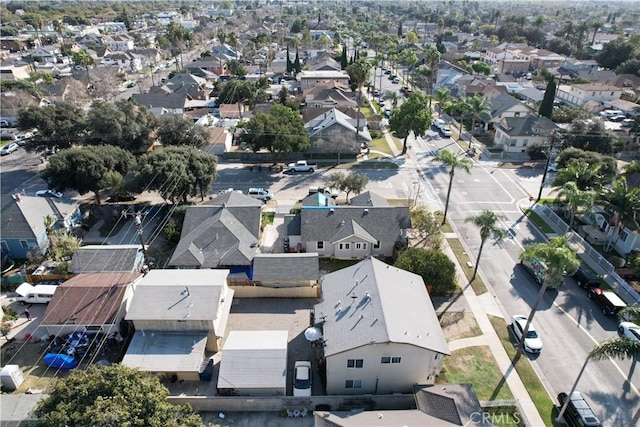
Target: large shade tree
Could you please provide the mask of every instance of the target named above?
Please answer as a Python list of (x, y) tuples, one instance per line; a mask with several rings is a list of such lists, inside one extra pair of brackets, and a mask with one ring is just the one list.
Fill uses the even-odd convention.
[(411, 247), (403, 251), (399, 255), (393, 266), (421, 275), (427, 288), (431, 288), (433, 293), (437, 295), (449, 295), (456, 289), (455, 274), (455, 265), (445, 254), (438, 250)]
[(158, 120), (159, 124), (156, 133), (162, 145), (167, 146), (185, 145), (200, 148), (207, 144), (209, 136), (207, 132), (202, 126), (196, 125), (191, 120), (178, 115), (164, 115)]
[(466, 218), (466, 221), (472, 223), (479, 228), (481, 241), (471, 281), (475, 279), (478, 269), (483, 249), (486, 242), (489, 238), (493, 238), (497, 242), (499, 242), (505, 238), (507, 234), (504, 228), (500, 225), (500, 221), (507, 218), (490, 210), (483, 210), (480, 214)]
[(428, 97), (422, 93), (416, 91), (411, 94), (400, 107), (399, 109), (395, 110), (389, 121), (389, 124), (392, 130), (404, 137), (402, 154), (405, 154), (407, 150), (407, 141), (411, 131), (416, 135), (423, 135), (427, 130), (433, 121), (433, 117), (431, 109), (429, 105)]
[(67, 377), (56, 380), (51, 390), (37, 405), (34, 414), (45, 427), (65, 426), (69, 427), (102, 426), (152, 426), (175, 427), (198, 427), (202, 425), (202, 420), (189, 405), (175, 405), (168, 402), (169, 391), (158, 379), (146, 373), (118, 364), (108, 366), (91, 365), (87, 370), (74, 370)]
[(30, 130), (36, 128), (39, 130), (26, 147), (27, 151), (42, 151), (46, 149), (61, 148), (59, 149), (69, 148), (80, 138), (84, 131), (84, 114), (82, 110), (70, 104), (62, 103), (44, 107), (34, 106), (29, 106), (23, 109), (18, 112), (18, 121), (20, 130)]
[(302, 118), (297, 112), (286, 106), (279, 104), (274, 104), (271, 108), (269, 112), (258, 112), (250, 119), (242, 129), (242, 133), (241, 137), (243, 141), (247, 142), (254, 151), (265, 149), (272, 153), (274, 161), (278, 161), (281, 157), (293, 152), (302, 152), (310, 147), (309, 136), (304, 127), (304, 123)]
[(630, 187), (625, 177), (621, 176), (615, 180), (610, 187), (604, 187), (598, 197), (598, 201), (602, 203), (607, 211), (611, 214), (610, 226), (607, 232), (605, 250), (610, 251), (621, 235), (626, 225), (638, 227), (638, 213), (640, 210), (640, 187)]
[(59, 191), (64, 191), (71, 188), (82, 194), (89, 192), (94, 192), (97, 204), (101, 204), (100, 191), (108, 188), (113, 180), (113, 175), (124, 177), (135, 164), (135, 158), (128, 152), (116, 146), (103, 145), (87, 147), (75, 147), (61, 151), (50, 157), (49, 162), (40, 175), (48, 183), (49, 187)]
[(449, 181), (445, 205), (445, 211), (443, 217), (442, 224), (446, 224), (446, 221), (454, 176), (457, 169), (460, 169), (470, 174), (473, 163), (467, 156), (458, 156), (449, 150), (445, 149), (441, 149), (432, 160), (433, 161), (440, 162), (445, 167), (449, 168)]
[[(525, 245), (524, 250), (519, 256), (521, 260), (528, 261), (537, 260), (545, 270), (544, 279), (541, 285), (540, 290), (532, 307), (523, 331), (522, 336), (527, 336), (532, 321), (546, 291), (550, 287), (560, 286), (564, 281), (565, 275), (573, 275), (578, 269), (581, 263), (580, 259), (574, 250), (568, 246), (568, 235), (563, 236), (555, 237), (548, 242)], [(518, 354), (522, 354), (524, 347), (524, 340), (520, 340), (518, 348)]]

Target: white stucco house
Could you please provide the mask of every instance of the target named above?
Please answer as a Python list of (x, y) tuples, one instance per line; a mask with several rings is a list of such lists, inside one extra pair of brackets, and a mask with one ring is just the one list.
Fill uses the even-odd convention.
[(524, 117), (507, 117), (495, 124), (495, 129), (494, 144), (505, 152), (512, 153), (525, 153), (528, 147), (534, 144), (544, 145), (549, 143), (551, 137), (558, 127), (550, 120), (545, 117), (533, 116), (526, 116)]
[(622, 93), (622, 88), (610, 85), (599, 83), (587, 83), (583, 84), (561, 85), (557, 87), (556, 98), (557, 101), (562, 101), (573, 106), (582, 107), (589, 101), (594, 101), (600, 103), (619, 99)]
[(414, 384), (433, 384), (436, 376), (440, 372), (444, 356), (450, 354), (445, 338), (423, 280), (420, 276), (384, 263), (374, 258), (370, 257), (352, 266), (326, 275), (321, 279), (323, 301), (314, 307), (315, 320), (323, 332), (327, 394), (377, 394), (410, 393)]

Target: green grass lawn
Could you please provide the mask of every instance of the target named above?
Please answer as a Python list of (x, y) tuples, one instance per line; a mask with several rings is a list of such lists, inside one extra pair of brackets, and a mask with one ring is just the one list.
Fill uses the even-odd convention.
[[(523, 383), (527, 389), (546, 426), (552, 427), (554, 424), (553, 419), (556, 415), (556, 408), (554, 404), (526, 356), (521, 356), (514, 366)], [(501, 342), (511, 360), (515, 358), (517, 352), (511, 337), (506, 321), (500, 317), (488, 316)]]
[(514, 398), (507, 384), (501, 381), (502, 375), (488, 346), (479, 346), (475, 347), (469, 347), (453, 351), (449, 357), (445, 358), (444, 367), (441, 373), (438, 377), (438, 383), (470, 383), (473, 385), (479, 400), (483, 401), (490, 400), (513, 400)]
[(319, 263), (320, 270), (325, 271), (333, 272), (338, 270), (352, 266), (361, 261), (362, 260), (344, 260), (328, 258), (320, 258)]
[[(466, 253), (459, 239), (455, 238), (446, 238), (448, 243), (455, 255), (467, 279), (470, 280), (474, 271), (473, 263), (475, 262), (475, 258), (473, 259)], [(476, 278), (471, 282), (471, 286), (476, 294), (479, 295), (486, 293), (487, 289), (483, 281), (479, 275), (476, 275)], [(471, 267), (468, 266), (467, 262), (471, 263)]]
[(273, 224), (274, 219), (275, 215), (275, 212), (262, 212), (261, 217), (261, 223), (263, 227), (266, 225)]
[[(382, 137), (372, 140), (369, 144), (370, 149), (375, 151), (379, 151), (383, 153), (387, 154), (392, 157), (393, 153), (385, 137), (383, 135)], [(369, 156), (370, 157), (376, 153), (370, 153)]]
[(361, 107), (360, 111), (365, 117), (366, 118), (368, 119), (374, 115), (370, 107)]
[(529, 209), (525, 209), (524, 213), (530, 220), (534, 222), (534, 224), (540, 228), (543, 232), (547, 234), (554, 233), (554, 231), (538, 214), (533, 211)]
[[(447, 221), (446, 220), (445, 224), (441, 225), (441, 231), (444, 233), (453, 233), (454, 231), (449, 222)], [(442, 220), (444, 213), (441, 211), (437, 211), (433, 213), (435, 214), (434, 215), (438, 220), (439, 222), (443, 222), (440, 220)]]

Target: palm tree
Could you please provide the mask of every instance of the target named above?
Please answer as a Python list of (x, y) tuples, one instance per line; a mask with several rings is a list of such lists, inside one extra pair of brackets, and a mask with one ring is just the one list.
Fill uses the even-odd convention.
[(61, 47), (64, 48), (64, 35), (63, 37), (64, 23), (59, 19), (55, 19), (53, 22), (53, 26), (55, 31), (60, 35), (61, 43)]
[(460, 169), (470, 174), (471, 169), (473, 162), (467, 157), (456, 156), (452, 151), (442, 148), (432, 160), (440, 162), (446, 167), (450, 168), (449, 174), (450, 178), (448, 188), (445, 205), (445, 209), (442, 222), (443, 226), (446, 222), (446, 220), (453, 180), (456, 169)]
[(51, 215), (45, 215), (43, 218), (43, 226), (44, 224), (46, 234), (49, 240), (50, 255), (54, 253), (53, 249), (55, 246), (55, 225), (57, 221), (57, 218)]
[[(541, 301), (548, 287), (558, 287), (563, 283), (565, 275), (573, 275), (579, 268), (581, 261), (573, 249), (569, 247), (568, 242), (569, 234), (562, 236), (553, 238), (548, 242), (525, 245), (524, 250), (519, 257), (522, 260), (537, 260), (545, 269), (545, 278), (542, 283), (537, 297), (533, 305), (522, 334), (523, 337), (527, 335), (531, 323)], [(517, 351), (520, 356), (524, 349), (524, 340), (521, 339)]]
[(638, 226), (637, 215), (640, 208), (640, 187), (629, 188), (626, 179), (621, 176), (616, 179), (611, 186), (604, 188), (599, 197), (599, 201), (603, 203), (605, 208), (612, 214), (611, 219), (611, 225), (607, 232), (607, 240), (605, 246), (605, 251), (610, 251), (627, 224)]
[(480, 232), (481, 242), (474, 269), (471, 281), (475, 280), (483, 248), (485, 243), (488, 238), (493, 237), (498, 243), (507, 236), (507, 232), (499, 225), (499, 221), (507, 218), (502, 215), (497, 214), (489, 210), (483, 210), (479, 215), (466, 218), (465, 222), (470, 222), (480, 228)]
[(431, 71), (431, 78), (429, 84), (429, 95), (432, 95), (433, 90), (433, 86), (437, 80), (438, 72), (438, 65), (440, 62), (441, 56), (440, 52), (436, 49), (432, 47), (429, 47), (424, 50), (424, 60), (425, 64)]
[(471, 109), (470, 104), (469, 106), (469, 101), (472, 97), (463, 97), (465, 98), (458, 99), (455, 104), (455, 109), (460, 112), (460, 117), (458, 135), (458, 140), (461, 140), (463, 136), (463, 122), (465, 118), (469, 113)]
[(433, 97), (438, 103), (437, 108), (439, 114), (442, 114), (443, 108), (446, 104), (450, 102), (453, 98), (451, 94), (447, 88), (442, 87), (437, 89)]
[(357, 112), (356, 135), (356, 144), (358, 144), (359, 131), (362, 88), (365, 82), (369, 82), (371, 66), (366, 59), (360, 59), (347, 67), (347, 71), (353, 81), (357, 87)]
[(591, 43), (592, 47), (595, 43), (595, 39), (598, 31), (602, 25), (603, 24), (599, 21), (594, 21), (592, 22), (591, 22), (590, 26), (593, 31), (593, 34)]
[(239, 51), (237, 47), (239, 41), (238, 40), (236, 33), (232, 31), (227, 34), (227, 35), (230, 45), (234, 48), (236, 55), (235, 54), (236, 59), (238, 59)]
[(599, 175), (600, 165), (597, 163), (590, 164), (584, 161), (576, 160), (574, 159), (567, 164), (565, 168), (560, 169), (553, 183), (554, 186), (561, 186), (568, 182), (574, 182), (579, 190), (583, 191), (595, 189), (599, 187), (601, 180), (601, 176)]
[(594, 205), (596, 193), (592, 191), (584, 190), (580, 190), (574, 181), (570, 181), (565, 183), (562, 187), (552, 190), (558, 192), (558, 198), (562, 198), (570, 218), (570, 226), (573, 230), (575, 216), (579, 211), (581, 209), (590, 210)]
[(475, 95), (469, 98), (468, 97), (467, 105), (469, 108), (468, 113), (472, 119), (470, 146), (471, 148), (471, 141), (473, 137), (473, 133), (475, 126), (477, 120), (482, 120), (487, 122), (490, 120), (491, 116), (492, 107), (489, 101), (483, 96)]
[(220, 47), (219, 58), (219, 67), (221, 73), (222, 71), (222, 52), (224, 48), (224, 45), (226, 41), (227, 35), (223, 27), (219, 27), (216, 33), (216, 35), (218, 39)]

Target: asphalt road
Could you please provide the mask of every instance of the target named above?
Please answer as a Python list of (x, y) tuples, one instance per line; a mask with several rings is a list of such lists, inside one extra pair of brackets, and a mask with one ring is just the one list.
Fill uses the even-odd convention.
[(47, 189), (47, 184), (38, 176), (39, 168), (42, 167), (41, 155), (34, 153), (27, 153), (22, 146), (16, 151), (8, 155), (0, 157), (0, 193), (3, 200), (11, 194), (22, 193), (31, 194), (38, 190)]
[[(458, 171), (454, 178), (448, 217), (468, 252), (476, 255), (480, 245), (479, 229), (464, 221), (467, 217), (478, 214), (482, 209), (489, 209), (504, 216), (503, 225), (510, 236), (500, 244), (489, 243), (485, 246), (480, 266), (481, 277), (500, 301), (505, 315), (528, 314), (540, 288), (519, 264), (518, 256), (525, 244), (544, 241), (544, 237), (521, 213), (518, 203), (527, 203), (529, 195), (537, 196), (542, 176), (542, 170), (497, 168), (497, 163), (487, 161), (475, 162), (470, 175)], [(569, 278), (559, 291), (548, 290), (534, 319), (534, 324), (543, 341), (544, 349), (538, 357), (532, 358), (533, 364), (553, 399), (560, 392), (567, 392), (575, 381), (588, 352), (597, 344), (616, 335), (616, 320), (602, 315), (600, 308)], [(612, 361), (590, 362), (578, 385), (578, 390), (586, 394), (594, 410), (606, 426), (628, 425), (633, 414), (640, 406), (640, 374), (638, 369), (632, 370), (632, 361)], [(430, 161), (437, 150), (445, 147), (455, 152), (462, 152), (452, 140), (437, 137), (431, 129), (425, 136), (411, 142), (410, 158), (423, 172), (426, 179), (425, 184), (444, 202), (449, 181), (448, 170)], [(551, 189), (546, 186), (543, 195)]]

